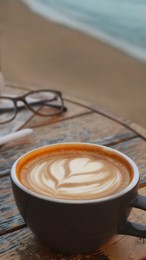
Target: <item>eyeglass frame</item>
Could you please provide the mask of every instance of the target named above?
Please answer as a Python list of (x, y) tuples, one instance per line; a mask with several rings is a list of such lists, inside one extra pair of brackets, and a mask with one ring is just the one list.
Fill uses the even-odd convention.
[[(17, 113), (18, 113), (20, 108), (18, 107), (17, 103), (18, 101), (22, 101), (27, 109), (34, 113), (35, 114), (44, 117), (49, 117), (53, 116), (58, 115), (66, 111), (67, 111), (67, 109), (64, 104), (64, 102), (61, 91), (55, 90), (41, 89), (43, 90), (33, 90), (26, 93), (22, 95), (14, 97), (6, 96), (0, 96), (0, 99), (7, 99), (12, 101), (14, 105), (14, 116), (10, 119), (4, 122), (0, 122), (0, 125), (13, 121), (16, 117)], [(44, 115), (40, 113), (37, 111), (33, 110), (29, 104), (26, 100), (25, 98), (29, 95), (36, 93), (40, 93), (38, 92), (49, 92), (55, 94), (57, 98), (60, 98), (61, 106), (50, 105), (50, 107), (52, 107), (60, 109), (59, 112), (56, 112), (48, 115)], [(54, 99), (51, 99), (47, 101), (51, 101)], [(38, 103), (41, 103), (41, 101), (38, 101)]]

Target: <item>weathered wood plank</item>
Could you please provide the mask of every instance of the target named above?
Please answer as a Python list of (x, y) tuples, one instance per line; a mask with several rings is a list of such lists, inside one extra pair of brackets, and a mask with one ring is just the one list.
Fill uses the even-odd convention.
[[(124, 127), (114, 122), (113, 121), (95, 113), (86, 114), (81, 116), (66, 120), (61, 121), (57, 123), (54, 123), (40, 127), (34, 128), (34, 133), (30, 139), (24, 140), (19, 141), (21, 142), (14, 143), (8, 144), (2, 147), (1, 148), (0, 171), (10, 168), (13, 162), (20, 156), (24, 153), (34, 148), (44, 145), (61, 142), (83, 141), (84, 142), (96, 142), (100, 144), (108, 144), (126, 140), (132, 138), (136, 136), (133, 132), (128, 130)], [(6, 159), (9, 158), (9, 160)]]
[(98, 251), (91, 254), (83, 255), (78, 255), (66, 256), (59, 253), (53, 252), (51, 252), (48, 248), (44, 247), (28, 228), (25, 228), (18, 231), (16, 231), (10, 234), (5, 235), (0, 237), (0, 244), (1, 244), (0, 248), (0, 252), (2, 256), (2, 259), (8, 259), (12, 260), (19, 259), (23, 260), (27, 259), (34, 260), (40, 259), (49, 260), (87, 260), (85, 259), (93, 260), (97, 259), (100, 260), (104, 260), (108, 259), (99, 249)]
[[(62, 122), (56, 123), (56, 119), (52, 119), (55, 121), (48, 121), (46, 126), (36, 128), (32, 140), (23, 140), (15, 145), (14, 143), (1, 147), (1, 169), (5, 169), (9, 168), (18, 155), (19, 156), (30, 149), (43, 145), (56, 142), (75, 141), (86, 141), (109, 145), (123, 141), (122, 143), (113, 146), (113, 147), (125, 153), (133, 159), (137, 164), (139, 168), (141, 176), (144, 181), (146, 174), (146, 143), (139, 138), (125, 141), (136, 136), (136, 132), (145, 139), (145, 131), (132, 125), (130, 121), (114, 116), (100, 107), (98, 114), (92, 112), (92, 116), (87, 114), (70, 120), (69, 118), (74, 116), (74, 114), (68, 116), (68, 118), (61, 118)], [(0, 252), (3, 259), (84, 259), (95, 259), (120, 260), (131, 259), (135, 260), (142, 259), (146, 259), (146, 240), (127, 236), (117, 235), (97, 252), (90, 255), (66, 257), (65, 256), (49, 252), (48, 249), (44, 248), (32, 234), (28, 228), (24, 228), (24, 223), (18, 212), (12, 196), (10, 181), (10, 177), (3, 177), (1, 180), (2, 188), (0, 192), (1, 198), (0, 211), (1, 209), (1, 234), (4, 234), (0, 237), (1, 243)], [(146, 224), (146, 213), (134, 208), (130, 216), (130, 220)], [(38, 122), (38, 118), (33, 118), (32, 125), (29, 123), (24, 126), (33, 126), (35, 127), (43, 123), (45, 126), (46, 122)], [(141, 194), (146, 195), (146, 186), (140, 190)], [(93, 108), (94, 111), (97, 108), (93, 106), (88, 106)], [(73, 107), (77, 101), (73, 101)], [(5, 159), (9, 157), (9, 162)], [(134, 130), (134, 133), (129, 129)], [(88, 111), (82, 111), (86, 113)]]
[(65, 95), (65, 99), (70, 102), (72, 102), (76, 104), (79, 104), (87, 108), (89, 108), (93, 111), (108, 117), (120, 123), (124, 122), (128, 123), (127, 124), (131, 122), (129, 119), (127, 119), (120, 115), (114, 112), (114, 114), (105, 107), (95, 104), (92, 103), (86, 100), (82, 100), (79, 98), (71, 96)]
[[(11, 188), (10, 178), (9, 176), (7, 177), (1, 178), (0, 202), (0, 209), (1, 213), (0, 217), (1, 227), (0, 234), (4, 234), (5, 233), (9, 230), (14, 230), (21, 225), (25, 225), (22, 219), (19, 214), (14, 201)], [(138, 138), (137, 138), (130, 141), (121, 143), (113, 147), (125, 153), (129, 156), (135, 161), (139, 168), (140, 173), (142, 178), (146, 180), (146, 143), (142, 140)]]
[[(106, 144), (112, 142), (118, 142), (127, 139), (132, 138), (137, 136), (133, 133), (134, 132), (128, 130), (124, 127), (114, 122), (113, 121), (95, 113), (91, 113), (87, 114), (82, 114), (82, 116), (65, 120), (61, 122), (51, 124), (41, 127), (35, 129), (34, 141), (39, 143), (39, 141), (41, 146), (41, 142), (46, 140), (51, 141), (51, 143), (55, 141), (60, 142), (83, 141), (86, 142), (97, 142), (101, 144)], [(39, 140), (38, 138), (39, 135)]]
[[(87, 101), (81, 100), (79, 98), (75, 97), (72, 96), (72, 97), (65, 95), (65, 101), (68, 101), (74, 104), (79, 105), (85, 108), (89, 109), (115, 121), (121, 124), (126, 127), (130, 130), (136, 133), (141, 137), (146, 140), (146, 131), (143, 127), (138, 125), (130, 120), (118, 114), (114, 113), (114, 114), (106, 108), (102, 107), (98, 105), (93, 104)], [(27, 86), (29, 85), (20, 86), (20, 84), (16, 84), (9, 83), (5, 84), (11, 89), (14, 89), (14, 91), (21, 91), (26, 90), (24, 91), (32, 90), (36, 90), (39, 88), (36, 86)]]
[(143, 127), (133, 122), (129, 119), (122, 116), (114, 112), (114, 114), (108, 109), (104, 107), (99, 106), (91, 103), (87, 101), (81, 100), (75, 97), (72, 97), (66, 96), (66, 100), (71, 101), (69, 102), (74, 102), (75, 104), (79, 104), (85, 107), (85, 108), (89, 108), (89, 106), (91, 110), (105, 116), (105, 117), (109, 118), (118, 123), (119, 123), (124, 126), (128, 129), (134, 132), (140, 137), (145, 140), (146, 140), (146, 129)]
[(133, 160), (135, 161), (139, 169), (141, 176), (146, 175), (146, 142), (144, 141), (140, 138), (136, 138), (130, 141), (120, 143), (113, 146), (115, 149), (119, 150), (127, 155)]
[[(130, 120), (125, 118), (118, 114), (114, 113), (114, 114), (106, 108), (98, 105), (96, 103), (96, 105), (86, 100), (82, 100), (74, 96), (65, 95), (64, 97), (65, 101), (69, 101), (71, 103), (82, 106), (82, 107), (86, 108), (103, 115), (108, 117), (120, 123), (125, 123), (128, 127), (128, 124), (132, 123)], [(16, 83), (7, 82), (6, 85), (8, 87), (11, 89), (12, 89), (17, 92), (18, 91), (24, 91), (37, 90), (41, 87), (34, 85), (25, 84), (21, 85)]]
[(1, 222), (0, 229), (0, 236), (8, 231), (10, 232), (12, 229), (13, 231), (16, 229), (20, 226), (24, 226), (24, 222), (22, 218), (18, 212), (14, 199), (12, 192), (10, 180), (10, 178), (9, 176), (1, 179), (0, 198), (0, 224)]
[[(145, 140), (146, 140), (146, 131), (142, 126), (138, 125), (130, 120), (118, 114), (114, 113), (114, 114), (108, 109), (91, 103), (87, 101), (81, 100), (80, 99), (76, 97), (72, 97), (65, 95), (65, 99), (66, 103), (68, 101), (74, 104), (79, 105), (85, 108), (89, 109), (115, 121), (121, 124), (126, 127), (130, 130), (134, 132)], [(39, 88), (36, 86), (27, 86), (29, 85), (20, 86), (20, 84), (16, 84), (8, 83), (6, 84), (10, 89), (14, 89), (14, 91), (23, 91), (36, 90)]]
[(67, 109), (67, 111), (59, 115), (51, 117), (43, 117), (35, 115), (25, 124), (25, 128), (32, 128), (40, 126), (48, 125), (54, 123), (71, 118), (75, 117), (92, 112), (91, 110), (76, 104), (66, 101), (65, 102), (65, 106)]

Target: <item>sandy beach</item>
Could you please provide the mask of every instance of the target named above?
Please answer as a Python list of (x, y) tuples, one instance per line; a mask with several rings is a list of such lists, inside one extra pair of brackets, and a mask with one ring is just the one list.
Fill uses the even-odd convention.
[(146, 127), (146, 107), (145, 103), (146, 89), (146, 64), (131, 57), (99, 40), (97, 40), (77, 31), (59, 25), (51, 22), (31, 12), (21, 1), (15, 0), (0, 1), (0, 5), (1, 55), (0, 53), (2, 72), (7, 82), (26, 84), (30, 84), (37, 88), (60, 89), (64, 94), (76, 96), (94, 103), (105, 107), (111, 111), (118, 113)]

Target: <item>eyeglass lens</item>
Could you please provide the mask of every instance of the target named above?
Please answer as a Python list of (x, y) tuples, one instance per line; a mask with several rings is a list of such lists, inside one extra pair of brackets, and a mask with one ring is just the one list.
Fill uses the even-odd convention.
[(25, 100), (29, 106), (30, 109), (36, 113), (37, 113), (43, 116), (48, 116), (52, 114), (60, 112), (60, 111), (62, 107), (62, 103), (61, 99), (58, 95), (58, 94), (51, 92), (45, 91), (41, 91), (39, 92), (35, 92), (28, 94), (25, 98)]
[(16, 111), (15, 105), (14, 104), (12, 100), (5, 98), (0, 98), (0, 123), (3, 123), (11, 120), (15, 117)]

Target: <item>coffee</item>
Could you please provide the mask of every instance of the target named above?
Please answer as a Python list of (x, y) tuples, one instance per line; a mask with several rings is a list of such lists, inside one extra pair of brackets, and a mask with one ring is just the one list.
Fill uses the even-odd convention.
[(31, 157), (28, 153), (19, 163), (18, 178), (22, 185), (28, 189), (38, 194), (48, 197), (57, 198), (67, 200), (87, 200), (101, 198), (114, 194), (122, 190), (128, 186), (132, 177), (128, 163), (114, 153), (110, 153), (101, 148), (88, 145), (68, 144), (69, 145), (61, 144), (38, 150), (37, 152), (31, 153)]

